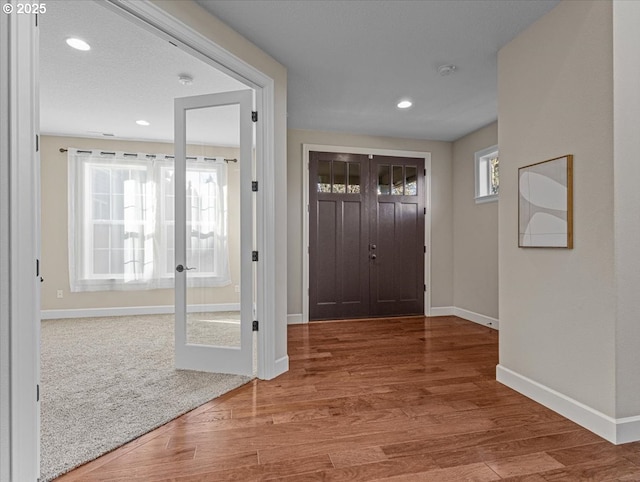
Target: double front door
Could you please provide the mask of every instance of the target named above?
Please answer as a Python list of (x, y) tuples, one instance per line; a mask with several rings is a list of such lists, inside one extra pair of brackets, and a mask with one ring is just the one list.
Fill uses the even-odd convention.
[(310, 173), (309, 318), (313, 320), (424, 314), (425, 204), (424, 159), (370, 155), (310, 152)]

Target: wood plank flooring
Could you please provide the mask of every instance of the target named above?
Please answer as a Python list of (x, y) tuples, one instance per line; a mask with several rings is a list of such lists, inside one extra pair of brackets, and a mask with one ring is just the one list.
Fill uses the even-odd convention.
[(531, 482), (565, 480), (640, 480), (640, 443), (616, 446), (496, 382), (494, 369), (498, 361), (498, 332), (455, 317), (439, 317), (315, 323), (289, 327), (290, 372), (270, 381), (254, 381), (215, 400), (126, 445), (57, 479), (61, 482), (86, 481), (248, 481), (261, 480), (314, 481), (373, 480), (418, 481), (506, 480)]

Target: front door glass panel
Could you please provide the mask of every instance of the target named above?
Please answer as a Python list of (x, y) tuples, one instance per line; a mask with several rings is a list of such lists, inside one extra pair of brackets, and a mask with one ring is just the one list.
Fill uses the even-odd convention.
[(390, 165), (378, 165), (378, 170), (377, 195), (390, 195)]

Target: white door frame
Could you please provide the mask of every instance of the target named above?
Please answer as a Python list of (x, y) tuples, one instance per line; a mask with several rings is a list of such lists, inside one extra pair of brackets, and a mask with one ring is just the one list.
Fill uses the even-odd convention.
[[(35, 15), (3, 14), (0, 54), (2, 65), (1, 83), (2, 87), (0, 134), (2, 141), (0, 164), (2, 171), (0, 207), (0, 221), (2, 229), (0, 240), (0, 362), (1, 407), (0, 412), (0, 481), (35, 481), (39, 476), (39, 403), (37, 398), (39, 377), (40, 287), (36, 267), (39, 256), (39, 182), (37, 138), (39, 128), (38, 113), (38, 32)], [(14, 10), (19, 2), (11, 0)]]
[[(0, 51), (1, 119), (0, 128), (0, 171), (3, 175), (0, 202), (0, 268), (0, 352), (0, 403), (0, 482), (18, 481), (35, 482), (39, 476), (39, 404), (36, 399), (39, 376), (39, 280), (35, 275), (35, 261), (38, 256), (39, 229), (36, 225), (38, 213), (36, 136), (38, 132), (38, 49), (36, 15), (9, 15), (2, 13)], [(276, 247), (275, 218), (275, 87), (273, 79), (219, 46), (150, 2), (125, 2), (121, 0), (109, 0), (101, 4), (171, 42), (178, 47), (240, 80), (255, 90), (255, 107), (259, 114), (256, 132), (257, 180), (261, 190), (257, 193), (256, 234), (256, 247), (261, 253), (257, 274), (257, 300), (256, 311), (260, 321), (258, 336), (258, 378), (269, 379), (280, 374), (275, 354), (276, 281), (274, 264)], [(15, 6), (19, 0), (5, 2)]]
[(431, 153), (414, 151), (381, 149), (311, 144), (303, 144), (303, 170), (302, 186), (303, 194), (302, 199), (303, 229), (302, 251), (303, 255), (302, 290), (302, 323), (309, 323), (309, 153), (313, 151), (373, 155), (420, 158), (425, 158), (425, 206), (427, 211), (425, 222), (425, 240), (426, 250), (424, 272), (425, 283), (427, 288), (424, 294), (424, 315), (429, 317), (431, 309), (431, 210)]
[(257, 337), (257, 376), (261, 379), (271, 379), (282, 373), (281, 366), (276, 358), (275, 335), (276, 319), (276, 290), (275, 263), (276, 255), (275, 208), (275, 83), (273, 79), (178, 20), (151, 2), (131, 2), (124, 0), (107, 0), (103, 5), (183, 50), (244, 83), (255, 90), (255, 108), (259, 116), (256, 128), (256, 179), (260, 187), (256, 195), (256, 249), (261, 253), (257, 268), (256, 295), (256, 319), (261, 322)]

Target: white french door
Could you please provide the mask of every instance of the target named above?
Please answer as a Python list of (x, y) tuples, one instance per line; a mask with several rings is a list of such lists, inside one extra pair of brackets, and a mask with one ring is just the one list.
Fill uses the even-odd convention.
[[(253, 237), (252, 162), (253, 135), (252, 118), (252, 90), (175, 98), (175, 172), (174, 176), (175, 284), (175, 367), (181, 369), (248, 375), (253, 373), (253, 332), (254, 280), (252, 256)], [(240, 146), (237, 157), (225, 158), (216, 154), (212, 145), (219, 145), (223, 137), (227, 145)], [(172, 226), (165, 226), (168, 233)]]

